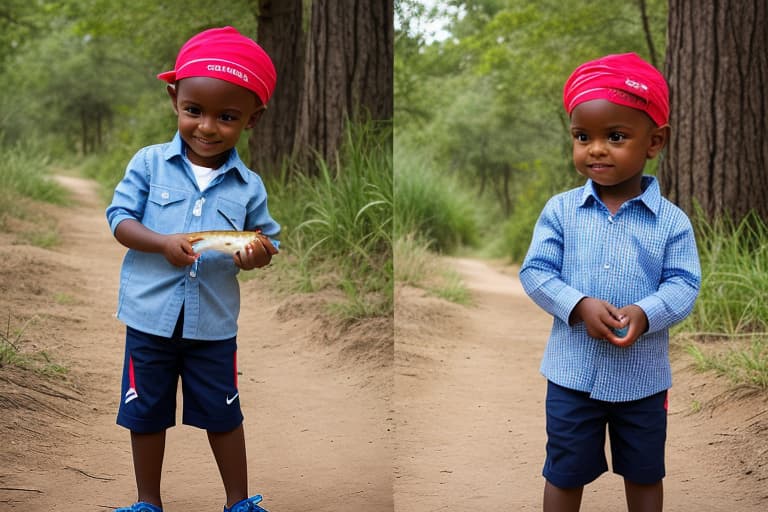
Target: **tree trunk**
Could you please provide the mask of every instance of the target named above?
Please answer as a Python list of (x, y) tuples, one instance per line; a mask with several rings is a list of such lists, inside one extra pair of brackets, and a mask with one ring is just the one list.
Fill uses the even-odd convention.
[(709, 219), (726, 215), (738, 221), (753, 209), (764, 219), (768, 219), (768, 53), (767, 3), (741, 0), (669, 0), (669, 11), (666, 74), (670, 87), (672, 138), (659, 172), (662, 189), (669, 198), (690, 213), (697, 201)]
[[(358, 0), (339, 0), (332, 2), (313, 0), (309, 14), (301, 8), (302, 0), (291, 0), (272, 5), (272, 1), (262, 0), (260, 4), (259, 25), (259, 42), (275, 61), (278, 74), (277, 88), (269, 109), (251, 135), (250, 144), (253, 168), (267, 174), (276, 172), (287, 157), (305, 172), (312, 172), (315, 153), (332, 164), (343, 136), (345, 120), (391, 119), (393, 110), (393, 0), (366, 1)], [(302, 31), (303, 26), (309, 26), (308, 34)]]
[(249, 138), (249, 147), (251, 158), (250, 167), (262, 175), (279, 173), (284, 158), (290, 158), (298, 145), (295, 139), (296, 125), (299, 118), (300, 89), (299, 85), (304, 83), (304, 60), (306, 40), (303, 24), (303, 9), (302, 0), (260, 0), (258, 18), (258, 42), (271, 57), (277, 71), (277, 84), (267, 110), (253, 129)]

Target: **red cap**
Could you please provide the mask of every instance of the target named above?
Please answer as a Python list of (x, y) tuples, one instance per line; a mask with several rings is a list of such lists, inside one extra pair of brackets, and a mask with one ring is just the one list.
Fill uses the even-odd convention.
[(158, 74), (158, 78), (172, 84), (179, 80), (189, 77), (211, 77), (227, 81), (253, 91), (265, 106), (271, 96), (276, 82), (276, 71), (268, 54), (253, 40), (244, 36), (232, 27), (228, 27), (209, 29), (194, 36), (185, 43), (180, 50), (173, 70)]
[(577, 67), (565, 83), (563, 95), (564, 106), (569, 115), (576, 106), (589, 100), (603, 99), (614, 103), (645, 111), (658, 127), (667, 124), (669, 116), (669, 93), (667, 84), (663, 76), (657, 69), (634, 53), (609, 55), (583, 64)]

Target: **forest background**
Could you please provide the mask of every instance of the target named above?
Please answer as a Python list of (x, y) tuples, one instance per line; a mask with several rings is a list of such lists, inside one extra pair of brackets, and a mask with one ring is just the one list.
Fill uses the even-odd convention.
[[(346, 318), (392, 315), (394, 280), (416, 285), (453, 300), (465, 300), (460, 283), (440, 268), (438, 254), (468, 253), (518, 263), (526, 251), (536, 217), (547, 198), (582, 181), (571, 167), (567, 120), (561, 105), (561, 85), (576, 64), (603, 54), (634, 51), (664, 70), (669, 53), (671, 20), (686, 16), (682, 3), (659, 0), (577, 2), (497, 0), (452, 0), (433, 4), (403, 0), (394, 3), (394, 56), (385, 47), (377, 52), (394, 66), (394, 145), (390, 116), (354, 116), (341, 133), (345, 143), (329, 148), (307, 146), (309, 152), (262, 170), (270, 192), (270, 209), (284, 223), (284, 243), (291, 255), (276, 262), (286, 292), (336, 288), (345, 296), (335, 307)], [(267, 2), (236, 0), (214, 9), (202, 1), (172, 2), (85, 0), (8, 0), (0, 9), (0, 118), (0, 230), (14, 217), (27, 217), (36, 228), (23, 236), (37, 245), (56, 245), (55, 219), (36, 218), (34, 205), (21, 198), (65, 202), (64, 192), (46, 177), (52, 172), (80, 172), (102, 182), (106, 201), (131, 155), (141, 146), (168, 140), (176, 125), (165, 89), (154, 75), (171, 67), (180, 44), (202, 28), (229, 24), (259, 39), (259, 19)], [(765, 224), (764, 203), (745, 195), (740, 203), (757, 212), (732, 218), (716, 210), (688, 208), (696, 224), (704, 274), (703, 289), (694, 314), (679, 328), (701, 366), (718, 370), (750, 385), (768, 387), (768, 245)], [(747, 15), (727, 17), (728, 21), (756, 24), (756, 43), (744, 58), (765, 74), (765, 8)], [(765, 152), (766, 138), (756, 130), (737, 131), (749, 114), (742, 123), (732, 123), (738, 143)], [(747, 2), (700, 2), (698, 12), (725, 15)], [(768, 174), (763, 160), (753, 183), (744, 182), (749, 189), (764, 194)], [(246, 162), (257, 156), (258, 140), (244, 138), (238, 147)], [(739, 163), (736, 158), (700, 167), (728, 174)], [(699, 52), (700, 63), (676, 58), (690, 67), (718, 62), (714, 54)], [(362, 2), (346, 0), (327, 5), (351, 12)], [(286, 3), (308, 12), (322, 3), (295, 0)], [(727, 105), (727, 96), (714, 92), (709, 103)], [(306, 17), (297, 19), (299, 30), (312, 31)], [(709, 350), (712, 340), (726, 341), (726, 349)], [(429, 34), (431, 23), (443, 25), (440, 37)], [(365, 45), (361, 41), (343, 49), (351, 55)], [(660, 163), (651, 161), (646, 172), (656, 173)], [(687, 132), (673, 129), (673, 141)], [(736, 204), (728, 197), (720, 197), (720, 204)], [(310, 101), (309, 107), (323, 106), (323, 101)], [(765, 101), (754, 110), (765, 113)]]
[(687, 211), (695, 225), (703, 272), (702, 289), (693, 314), (675, 330), (677, 344), (690, 352), (699, 368), (725, 374), (741, 385), (768, 387), (768, 190), (768, 145), (766, 141), (766, 57), (760, 48), (768, 48), (768, 31), (755, 20), (766, 19), (766, 7), (739, 1), (698, 2), (653, 0), (571, 2), (499, 0), (429, 2), (404, 0), (396, 4), (395, 81), (395, 267), (397, 279), (431, 289), (434, 294), (459, 300), (465, 298), (451, 277), (435, 267), (429, 252), (472, 253), (519, 263), (526, 253), (536, 219), (548, 197), (584, 182), (572, 166), (568, 119), (562, 105), (562, 86), (577, 64), (611, 53), (636, 52), (668, 76), (672, 98), (672, 141), (661, 157), (647, 164), (644, 172), (659, 176), (663, 193)]

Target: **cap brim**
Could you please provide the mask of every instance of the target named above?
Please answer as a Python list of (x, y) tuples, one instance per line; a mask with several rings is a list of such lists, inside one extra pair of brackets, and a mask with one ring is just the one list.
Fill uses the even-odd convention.
[(159, 79), (165, 81), (171, 84), (175, 83), (176, 79), (176, 71), (174, 70), (170, 70), (172, 71), (168, 71), (158, 74), (157, 77)]

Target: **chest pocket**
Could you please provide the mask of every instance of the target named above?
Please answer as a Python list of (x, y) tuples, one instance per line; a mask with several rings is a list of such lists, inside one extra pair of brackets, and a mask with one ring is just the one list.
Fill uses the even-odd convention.
[(214, 221), (215, 225), (212, 229), (227, 230), (233, 230), (242, 231), (244, 228), (246, 212), (246, 208), (242, 205), (238, 203), (219, 197), (216, 201), (216, 217)]
[(186, 191), (152, 184), (150, 188), (144, 216), (142, 222), (145, 226), (152, 230), (162, 234), (169, 234), (177, 232), (179, 228), (186, 216), (189, 202), (191, 198), (191, 193)]

